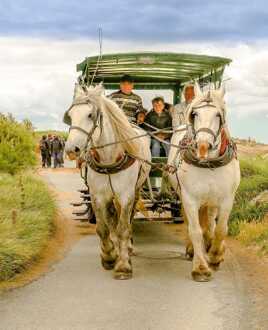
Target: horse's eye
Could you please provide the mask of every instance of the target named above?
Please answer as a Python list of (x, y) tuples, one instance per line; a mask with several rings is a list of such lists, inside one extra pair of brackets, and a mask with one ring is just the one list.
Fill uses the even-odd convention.
[(92, 116), (91, 112), (88, 116), (89, 120), (90, 118), (91, 120)]

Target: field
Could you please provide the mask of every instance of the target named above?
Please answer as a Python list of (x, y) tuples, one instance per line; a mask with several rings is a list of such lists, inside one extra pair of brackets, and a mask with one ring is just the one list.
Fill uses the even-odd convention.
[(238, 191), (236, 195), (235, 202), (231, 216), (229, 226), (229, 232), (231, 236), (236, 236), (241, 243), (250, 246), (254, 246), (260, 254), (268, 254), (268, 171), (268, 160), (267, 156), (268, 152), (268, 146), (263, 144), (250, 143), (240, 140), (238, 143), (238, 147), (242, 178)]

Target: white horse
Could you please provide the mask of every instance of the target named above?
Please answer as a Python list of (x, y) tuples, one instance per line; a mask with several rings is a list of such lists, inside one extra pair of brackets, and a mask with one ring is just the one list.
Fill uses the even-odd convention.
[[(144, 162), (135, 159), (135, 157), (151, 161), (150, 144), (148, 137), (133, 139), (132, 138), (145, 132), (132, 127), (123, 112), (113, 101), (104, 96), (104, 89), (99, 85), (94, 88), (90, 88), (85, 91), (78, 85), (76, 85), (73, 104), (64, 117), (71, 126), (65, 149), (67, 154), (72, 156), (86, 150), (91, 154), (89, 160), (92, 164), (88, 168), (88, 181), (92, 204), (97, 219), (97, 230), (101, 243), (101, 259), (104, 269), (114, 269), (114, 278), (119, 279), (129, 279), (132, 275), (132, 269), (130, 256), (131, 240), (131, 221), (134, 213), (139, 191), (150, 171), (150, 166)], [(125, 142), (112, 144), (117, 141), (125, 141)]]
[[(210, 280), (212, 273), (210, 268), (217, 268), (224, 259), (224, 239), (228, 230), (228, 220), (233, 204), (235, 194), (240, 182), (240, 174), (239, 161), (230, 155), (231, 150), (227, 142), (230, 138), (226, 123), (226, 109), (224, 99), (224, 88), (203, 93), (197, 83), (195, 89), (195, 97), (186, 112), (186, 123), (191, 130), (193, 151), (179, 155), (175, 148), (171, 148), (168, 164), (177, 167), (177, 173), (169, 175), (171, 184), (180, 196), (184, 212), (188, 222), (188, 232), (191, 243), (187, 246), (186, 253), (193, 257), (192, 276), (194, 280), (201, 281)], [(172, 139), (172, 143), (178, 145), (183, 137), (183, 133), (175, 133)]]

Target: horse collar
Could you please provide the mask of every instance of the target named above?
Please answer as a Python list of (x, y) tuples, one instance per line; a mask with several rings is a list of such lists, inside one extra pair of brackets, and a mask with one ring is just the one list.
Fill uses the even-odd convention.
[(96, 150), (94, 150), (94, 149), (90, 151), (90, 156), (91, 156), (87, 162), (90, 168), (96, 172), (102, 174), (115, 174), (130, 167), (136, 160), (135, 158), (126, 153), (119, 155), (115, 162), (116, 163), (108, 164), (104, 164), (100, 163), (100, 159), (99, 155)]

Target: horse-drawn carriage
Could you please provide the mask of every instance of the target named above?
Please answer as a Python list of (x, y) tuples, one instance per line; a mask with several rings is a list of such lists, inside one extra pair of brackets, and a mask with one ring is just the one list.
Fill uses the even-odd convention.
[[(140, 53), (142, 54), (121, 54), (86, 58), (77, 68), (82, 74), (75, 88), (73, 103), (65, 114), (65, 122), (71, 126), (65, 149), (69, 157), (80, 155), (84, 152), (87, 173), (84, 177), (89, 188), (82, 192), (83, 202), (87, 207), (83, 212), (91, 223), (94, 219), (93, 209), (97, 220), (97, 232), (101, 241), (101, 261), (105, 270), (113, 270), (115, 279), (128, 279), (132, 277), (132, 221), (138, 209), (145, 219), (151, 218), (153, 213), (158, 212), (156, 219), (160, 220), (159, 212), (166, 218), (169, 211), (172, 219), (180, 212), (180, 197), (188, 224), (189, 242), (186, 248), (186, 254), (193, 258), (192, 269), (192, 278), (197, 281), (207, 281), (211, 279), (213, 269), (217, 269), (224, 258), (225, 245), (224, 240), (228, 230), (228, 221), (240, 179), (240, 171), (235, 144), (231, 137), (226, 119), (227, 109), (224, 98), (225, 90), (221, 85), (222, 77), (225, 66), (230, 63), (229, 59), (214, 57), (180, 54)], [(184, 128), (173, 126), (168, 158), (151, 158), (150, 145), (150, 137), (157, 139), (157, 129), (150, 133), (132, 125), (119, 105), (105, 95), (105, 89), (116, 89), (121, 76), (126, 73), (135, 78), (135, 89), (158, 90), (173, 90), (173, 104), (179, 103), (183, 86), (195, 80), (194, 97), (184, 110)], [(157, 181), (164, 181), (165, 176), (173, 190), (167, 192)], [(154, 181), (154, 176), (161, 180)]]
[[(182, 91), (184, 86), (197, 80), (202, 88), (211, 85), (216, 88), (220, 86), (225, 66), (229, 64), (232, 60), (226, 58), (200, 55), (168, 53), (148, 53), (133, 53), (117, 54), (87, 57), (84, 61), (77, 65), (77, 71), (82, 73), (79, 78), (79, 83), (87, 85), (96, 84), (101, 82), (104, 86), (106, 90), (113, 90), (118, 89), (120, 79), (123, 74), (129, 74), (134, 78), (135, 84), (135, 90), (148, 90), (154, 92), (159, 89), (162, 92), (167, 90), (173, 92), (173, 105), (180, 103)], [(167, 181), (162, 178), (166, 175), (164, 169), (167, 161), (167, 157), (154, 157), (152, 160), (150, 176), (146, 181), (141, 194), (141, 202), (138, 208), (139, 212), (136, 213), (136, 219), (142, 220), (167, 221), (180, 222), (180, 202), (175, 192), (168, 186)], [(73, 203), (73, 206), (83, 208), (73, 212), (77, 220), (84, 221), (95, 222), (95, 217), (91, 205), (91, 199), (87, 183), (87, 168), (82, 165), (81, 170), (81, 174), (88, 188), (81, 190), (81, 201)]]

